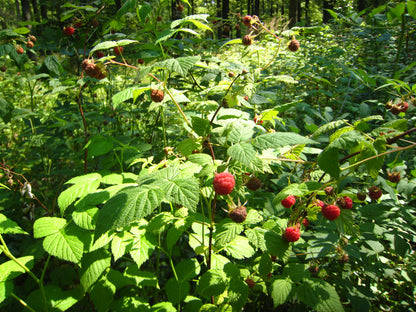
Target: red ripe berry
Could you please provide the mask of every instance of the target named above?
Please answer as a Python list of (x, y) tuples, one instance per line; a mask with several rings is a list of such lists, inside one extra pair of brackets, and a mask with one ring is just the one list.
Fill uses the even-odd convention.
[(325, 206), (325, 204), (322, 200), (316, 199), (314, 203), (312, 204), (316, 206), (317, 206), (321, 208)]
[(249, 97), (246, 95), (245, 97), (244, 95), (244, 100), (247, 101), (249, 101)]
[(184, 8), (184, 7), (180, 2), (176, 7), (177, 11), (182, 12), (183, 12)]
[(63, 30), (64, 34), (68, 36), (72, 36), (75, 32), (75, 28), (71, 26), (67, 27), (64, 27)]
[(345, 209), (351, 209), (353, 205), (352, 199), (350, 197), (346, 196), (345, 196), (337, 199), (337, 203), (340, 208)]
[(162, 16), (157, 16), (157, 21), (159, 21), (159, 22), (163, 20)]
[(19, 54), (23, 54), (24, 52), (24, 51), (23, 47), (19, 46), (16, 47), (16, 52)]
[(284, 234), (286, 240), (289, 242), (294, 242), (298, 240), (299, 240), (300, 236), (300, 231), (298, 228), (292, 227), (287, 227)]
[(31, 49), (32, 48), (34, 47), (34, 43), (32, 41), (28, 40), (26, 43), (27, 48)]
[(392, 172), (387, 172), (388, 178), (389, 181), (393, 183), (398, 183), (401, 179), (400, 172), (394, 171)]
[(403, 101), (398, 105), (399, 107), (401, 112), (406, 112), (409, 107), (409, 104), (407, 102)]
[(395, 105), (390, 109), (392, 110), (390, 110), (393, 115), (397, 115), (401, 112), (401, 108), (397, 105)]
[(246, 16), (242, 18), (242, 22), (245, 26), (250, 27), (251, 27), (251, 21), (252, 17), (250, 15), (246, 15)]
[(332, 221), (339, 217), (340, 213), (340, 209), (338, 206), (334, 205), (325, 205), (321, 210), (322, 213), (325, 218)]
[(144, 60), (140, 58), (136, 61), (140, 64), (143, 64), (144, 62)]
[(101, 58), (105, 56), (105, 54), (101, 51), (97, 51), (95, 54), (97, 58)]
[(289, 208), (293, 206), (296, 202), (296, 200), (295, 196), (291, 195), (288, 196), (284, 199), (281, 201), (281, 203), (285, 208)]
[(306, 218), (302, 220), (302, 224), (306, 227), (310, 226), (309, 225), (309, 220)]
[(114, 53), (117, 55), (119, 55), (123, 53), (123, 47), (116, 46), (115, 48), (114, 46)]
[(382, 192), (380, 188), (376, 186), (373, 186), (369, 188), (369, 196), (370, 198), (376, 200), (378, 199), (382, 196)]
[(250, 35), (245, 35), (242, 40), (243, 45), (248, 46), (252, 44), (252, 39)]
[(213, 182), (214, 191), (219, 195), (226, 195), (231, 193), (232, 192), (235, 185), (235, 181), (234, 177), (231, 173), (227, 172), (223, 172), (215, 175)]

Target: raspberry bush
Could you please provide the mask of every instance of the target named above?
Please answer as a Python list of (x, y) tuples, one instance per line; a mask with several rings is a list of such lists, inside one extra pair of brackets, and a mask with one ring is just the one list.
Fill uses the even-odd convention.
[(286, 27), (284, 22), (235, 13), (222, 20), (207, 14), (186, 15), (194, 9), (188, 1), (164, 2), (124, 1), (122, 7), (99, 1), (87, 6), (62, 5), (56, 25), (39, 23), (0, 31), (0, 129), (0, 310), (61, 311), (270, 311), (282, 310), (321, 311), (410, 311), (414, 310), (415, 213), (415, 88), (413, 51), (416, 43), (411, 35), (415, 25), (415, 2), (390, 3), (373, 10), (357, 13), (331, 11), (332, 26)]

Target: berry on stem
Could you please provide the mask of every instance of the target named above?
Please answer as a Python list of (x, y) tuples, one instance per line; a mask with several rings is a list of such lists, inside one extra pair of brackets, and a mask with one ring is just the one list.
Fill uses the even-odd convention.
[(310, 226), (309, 225), (309, 220), (306, 218), (305, 217), (302, 221), (302, 224), (306, 227)]
[(247, 181), (246, 186), (249, 190), (255, 191), (259, 189), (261, 187), (262, 183), (260, 179), (256, 177), (252, 177)]
[(286, 207), (284, 208), (289, 208), (293, 206), (296, 202), (296, 199), (294, 195), (290, 195), (288, 196), (284, 199), (281, 202), (282, 206)]
[(378, 199), (382, 196), (382, 192), (380, 188), (376, 186), (373, 186), (369, 188), (369, 196), (370, 198), (376, 200)]
[(332, 221), (339, 217), (340, 213), (340, 209), (338, 206), (334, 205), (325, 205), (321, 210), (322, 213), (325, 218)]
[(116, 46), (115, 48), (114, 46), (114, 53), (117, 55), (119, 55), (123, 53), (123, 47)]
[(284, 234), (285, 239), (289, 242), (294, 242), (298, 240), (299, 240), (300, 236), (300, 232), (299, 228), (293, 227), (287, 227)]
[(243, 45), (248, 46), (252, 44), (252, 39), (250, 35), (245, 35), (242, 40)]
[(63, 30), (64, 34), (68, 36), (72, 36), (75, 32), (75, 28), (71, 26), (67, 26), (69, 27), (64, 27)]
[(340, 208), (345, 209), (351, 209), (353, 205), (353, 202), (351, 198), (347, 196), (345, 196), (337, 199), (337, 203)]
[(242, 22), (245, 26), (250, 27), (251, 27), (251, 23), (252, 17), (249, 15), (247, 15), (242, 18)]
[(24, 52), (24, 51), (23, 47), (19, 46), (16, 47), (16, 52), (19, 54), (23, 54)]
[(150, 95), (152, 100), (155, 102), (162, 102), (164, 98), (164, 92), (162, 90), (152, 89), (151, 90), (151, 95)]
[(235, 179), (233, 175), (231, 173), (227, 172), (223, 172), (216, 174), (213, 180), (213, 184), (214, 190), (218, 195), (225, 195), (229, 194), (233, 191), (235, 184)]
[(293, 41), (292, 39), (288, 45), (288, 49), (293, 52), (297, 51), (299, 49), (300, 45), (299, 41), (295, 39), (293, 39)]
[(233, 221), (237, 223), (241, 223), (244, 222), (247, 216), (247, 211), (245, 206), (240, 206), (234, 209), (233, 209), (229, 212), (229, 216)]

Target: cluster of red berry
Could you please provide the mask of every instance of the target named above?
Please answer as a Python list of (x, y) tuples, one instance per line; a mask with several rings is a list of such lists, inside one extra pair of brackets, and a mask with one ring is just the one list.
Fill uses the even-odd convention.
[(408, 102), (401, 100), (401, 101), (395, 104), (391, 101), (387, 102), (385, 106), (392, 114), (397, 115), (401, 112), (405, 112), (408, 110), (409, 106)]

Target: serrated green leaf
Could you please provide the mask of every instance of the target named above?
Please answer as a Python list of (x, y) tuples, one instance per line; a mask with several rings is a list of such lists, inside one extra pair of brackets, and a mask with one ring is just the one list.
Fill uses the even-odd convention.
[(272, 270), (273, 265), (269, 254), (267, 253), (263, 253), (261, 256), (259, 264), (259, 269), (258, 269), (260, 276), (266, 279), (268, 275)]
[(275, 255), (280, 259), (284, 261), (287, 261), (290, 255), (291, 249), (291, 245), (280, 235), (273, 231), (269, 231), (264, 234), (265, 242), (268, 251), (271, 255)]
[(232, 122), (227, 125), (227, 130), (229, 131), (227, 134), (227, 141), (231, 143), (241, 143), (247, 141), (249, 141), (252, 137), (254, 133), (254, 125), (250, 120), (250, 122), (242, 120), (238, 120)]
[(97, 250), (86, 254), (82, 257), (80, 273), (80, 282), (85, 292), (87, 292), (92, 285), (96, 282), (104, 271), (110, 266), (111, 262), (111, 255), (107, 250), (103, 249), (99, 249)]
[(175, 269), (179, 280), (179, 282), (188, 281), (189, 281), (195, 277), (199, 274), (201, 269), (200, 264), (195, 258), (191, 258), (193, 259), (186, 259), (182, 261), (175, 265)]
[[(62, 291), (58, 286), (49, 284), (44, 286), (44, 290), (49, 307), (49, 311), (66, 311), (77, 302), (79, 301), (82, 296), (82, 292), (77, 289), (71, 289), (66, 291)], [(43, 296), (39, 288), (28, 295), (27, 301), (28, 305), (37, 311), (41, 311), (44, 310)]]
[(318, 312), (340, 312), (344, 311), (340, 299), (333, 286), (326, 282), (322, 280), (315, 278), (311, 278), (306, 280), (295, 289), (295, 291), (299, 300)]
[(224, 251), (231, 256), (236, 259), (240, 259), (249, 258), (254, 255), (255, 251), (251, 245), (250, 246), (249, 241), (246, 237), (242, 236), (236, 236), (232, 241), (224, 246)]
[(195, 15), (190, 15), (185, 17), (181, 19), (175, 20), (171, 23), (170, 28), (177, 28), (177, 26), (184, 24), (188, 22), (192, 22), (193, 23), (194, 21), (201, 20), (207, 22), (207, 18), (209, 17), (209, 14), (197, 14)]
[(233, 221), (229, 219), (224, 219), (221, 223), (216, 226), (216, 229), (214, 237), (215, 239), (215, 245), (220, 248), (226, 244), (230, 243), (232, 240), (244, 230), (244, 226), (241, 224), (236, 223)]
[(233, 311), (241, 311), (242, 309), (245, 305), (247, 301), (249, 292), (249, 289), (248, 285), (244, 281), (239, 278), (232, 278), (229, 283), (228, 289), (227, 289), (230, 306), (231, 304), (233, 308)]
[(302, 263), (290, 263), (284, 268), (283, 275), (290, 277), (290, 279), (294, 282), (299, 282), (306, 278), (309, 278), (311, 274), (309, 270), (308, 271), (308, 266)]
[(273, 300), (274, 306), (276, 307), (285, 303), (290, 297), (291, 292), (294, 284), (290, 279), (284, 278), (276, 278), (272, 283), (271, 285), (270, 294)]
[(161, 62), (155, 63), (154, 67), (157, 67), (166, 68), (170, 71), (174, 72), (184, 77), (186, 76), (188, 72), (195, 64), (197, 62), (200, 60), (200, 56), (189, 56), (185, 57), (180, 57), (173, 59), (169, 59)]
[(314, 132), (312, 136), (315, 138), (316, 138), (322, 134), (333, 130), (341, 126), (341, 125), (345, 125), (347, 122), (347, 120), (341, 119), (343, 120), (338, 120), (327, 123), (320, 127)]
[(165, 41), (170, 38), (175, 34), (176, 34), (178, 30), (176, 29), (164, 29), (158, 36), (155, 42), (155, 45), (159, 44), (161, 42)]
[(245, 233), (251, 244), (257, 248), (258, 248), (263, 251), (267, 250), (265, 242), (264, 236), (267, 231), (268, 230), (259, 227), (255, 227), (255, 228), (246, 230)]
[(114, 299), (115, 294), (117, 289), (115, 285), (107, 278), (108, 274), (102, 277), (94, 284), (89, 292), (89, 297), (92, 301), (95, 309), (99, 312), (105, 312), (109, 310), (109, 307)]
[(140, 238), (136, 238), (133, 243), (132, 250), (131, 248), (130, 254), (133, 259), (139, 268), (144, 262), (148, 260), (155, 249), (157, 242), (156, 237), (150, 234), (145, 232), (145, 230), (142, 230), (142, 234), (141, 234)]
[(128, 225), (135, 220), (139, 220), (151, 213), (154, 209), (160, 205), (164, 197), (164, 192), (160, 189), (146, 185), (138, 187), (132, 187), (121, 190), (116, 195), (106, 202), (100, 211), (97, 222), (95, 237), (98, 238), (106, 232), (112, 229), (122, 228)]
[(208, 154), (202, 153), (195, 153), (197, 154), (192, 154), (188, 156), (188, 160), (196, 164), (198, 164), (202, 166), (213, 163), (212, 162), (212, 156)]
[(237, 143), (228, 148), (227, 153), (228, 155), (238, 161), (247, 166), (249, 166), (256, 155), (256, 151), (251, 143)]
[(133, 87), (127, 88), (113, 95), (112, 100), (112, 105), (115, 109), (116, 108), (122, 103), (128, 100), (133, 99), (134, 96), (136, 91), (140, 93), (140, 94), (149, 89), (151, 88), (149, 87), (145, 87), (139, 88), (136, 86)]
[[(4, 282), (9, 281), (26, 272), (22, 267), (13, 260), (10, 260), (0, 264), (0, 283)], [(29, 270), (33, 268), (34, 262), (34, 256), (25, 256), (23, 257), (16, 258), (21, 264), (26, 266)]]
[(407, 1), (407, 8), (409, 15), (415, 19), (416, 19), (416, 1)]
[(199, 280), (197, 288), (197, 292), (204, 297), (208, 299), (212, 296), (217, 296), (223, 293), (227, 286), (227, 278), (225, 274), (222, 270), (218, 269), (210, 269), (201, 276)]
[(192, 127), (195, 132), (200, 136), (204, 136), (208, 135), (211, 131), (211, 127), (212, 128), (209, 120), (195, 116), (193, 116), (192, 119)]
[(194, 219), (190, 218), (182, 218), (180, 219), (175, 221), (172, 227), (168, 230), (167, 234), (166, 243), (168, 249), (170, 252), (180, 237), (183, 233), (185, 231), (190, 227)]
[(124, 40), (114, 41), (106, 41), (98, 44), (90, 51), (90, 55), (94, 52), (100, 50), (104, 50), (112, 48), (118, 46), (123, 46), (134, 43), (139, 42), (135, 40), (126, 39), (122, 39)]
[(170, 200), (175, 203), (183, 206), (189, 209), (195, 213), (197, 205), (199, 201), (199, 180), (193, 177), (186, 178), (170, 177), (165, 177), (161, 182), (160, 187), (165, 191), (166, 197)]
[(270, 148), (276, 148), (286, 146), (291, 146), (299, 144), (319, 144), (315, 141), (295, 133), (285, 132), (276, 132), (274, 133), (269, 133), (261, 135), (255, 138), (254, 145), (258, 148), (262, 150)]
[(106, 154), (111, 151), (113, 150), (113, 141), (112, 137), (96, 136), (89, 141), (87, 145), (88, 149), (88, 155), (91, 157), (96, 156), (100, 156)]
[(82, 257), (84, 245), (83, 238), (78, 237), (69, 227), (61, 229), (57, 232), (53, 234), (46, 236), (43, 242), (43, 246), (46, 251), (50, 254), (58, 258), (75, 263), (79, 263)]
[(58, 232), (65, 227), (65, 226), (67, 222), (66, 220), (62, 218), (52, 217), (43, 217), (36, 220), (33, 227), (34, 233), (34, 238), (40, 238), (57, 233)]
[(80, 198), (94, 191), (99, 187), (100, 183), (101, 175), (97, 173), (93, 173), (73, 178), (65, 184), (75, 184), (70, 187), (61, 193), (58, 198), (58, 204), (60, 208), (62, 216), (68, 206), (74, 202), (78, 198)]
[(190, 286), (189, 282), (185, 281), (178, 283), (174, 278), (170, 278), (165, 284), (165, 288), (169, 301), (173, 303), (172, 304), (176, 305), (180, 302), (183, 301), (190, 290)]
[(10, 219), (9, 219), (4, 215), (0, 213), (0, 234), (27, 234), (28, 236), (28, 233), (22, 229), (21, 228), (17, 223)]
[(317, 162), (321, 169), (326, 173), (330, 174), (330, 175), (335, 178), (339, 178), (338, 177), (340, 173), (340, 168), (338, 158), (339, 160), (339, 149), (335, 147), (328, 146), (328, 147), (324, 149), (318, 157)]
[(75, 223), (75, 224), (84, 229), (89, 230), (94, 230), (95, 228), (98, 217), (99, 209), (95, 207), (93, 207), (83, 210), (77, 210), (72, 213), (72, 217)]

